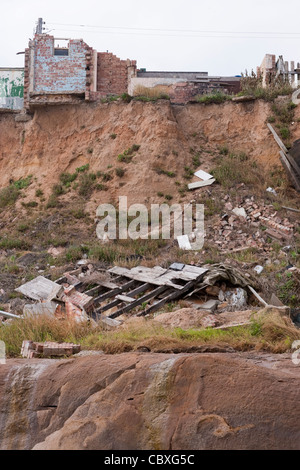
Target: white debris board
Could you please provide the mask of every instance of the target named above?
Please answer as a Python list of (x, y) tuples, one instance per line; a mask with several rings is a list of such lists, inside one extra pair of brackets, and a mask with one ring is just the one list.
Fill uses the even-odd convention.
[(15, 290), (30, 298), (34, 300), (47, 300), (50, 294), (53, 292), (54, 288), (61, 287), (61, 286), (42, 276), (39, 276), (34, 279), (22, 285)]
[(177, 240), (179, 245), (179, 248), (185, 250), (191, 250), (191, 246), (188, 235), (183, 235), (181, 236), (177, 236)]
[(188, 189), (196, 189), (202, 187), (204, 187), (210, 185), (215, 182), (215, 179), (213, 178), (206, 181), (200, 181), (188, 184)]
[(213, 178), (214, 177), (210, 174), (202, 170), (198, 170), (198, 171), (194, 173), (194, 175), (201, 179), (205, 181)]

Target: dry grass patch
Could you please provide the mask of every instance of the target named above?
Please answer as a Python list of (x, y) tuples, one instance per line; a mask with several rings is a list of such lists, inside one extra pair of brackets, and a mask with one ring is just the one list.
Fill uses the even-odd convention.
[(23, 340), (68, 342), (81, 343), (82, 349), (93, 350), (101, 350), (108, 354), (122, 353), (137, 350), (143, 346), (154, 352), (179, 352), (190, 351), (201, 346), (212, 347), (230, 347), (238, 351), (255, 350), (261, 350), (276, 353), (289, 351), (294, 340), (300, 340), (300, 330), (296, 328), (288, 317), (282, 317), (274, 310), (264, 310), (253, 315), (250, 325), (240, 326), (224, 329), (215, 329), (211, 328), (199, 329), (166, 328), (149, 319), (139, 318), (133, 318), (117, 329), (108, 331), (89, 322), (80, 324), (68, 321), (55, 319), (43, 316), (33, 317), (17, 320), (4, 324), (0, 328), (0, 339), (5, 342), (8, 356), (19, 356)]
[(151, 88), (140, 85), (139, 85), (134, 88), (134, 93), (133, 93), (135, 97), (144, 97), (149, 99), (150, 100), (165, 99), (169, 99), (169, 90), (168, 86), (165, 86), (161, 85)]

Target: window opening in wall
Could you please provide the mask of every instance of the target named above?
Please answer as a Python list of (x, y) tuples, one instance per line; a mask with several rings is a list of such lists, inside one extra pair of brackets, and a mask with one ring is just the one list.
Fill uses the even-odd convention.
[(68, 56), (69, 54), (69, 40), (67, 39), (54, 39), (54, 55), (57, 56)]

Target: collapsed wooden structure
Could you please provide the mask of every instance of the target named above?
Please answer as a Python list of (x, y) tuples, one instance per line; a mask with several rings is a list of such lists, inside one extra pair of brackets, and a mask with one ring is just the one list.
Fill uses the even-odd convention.
[(66, 273), (61, 278), (54, 282), (40, 276), (22, 285), (16, 290), (37, 303), (25, 304), (24, 314), (46, 314), (50, 315), (72, 317), (83, 320), (89, 317), (97, 321), (104, 316), (113, 319), (141, 307), (136, 315), (147, 315), (159, 309), (165, 304), (181, 298), (194, 290), (209, 268), (205, 268), (177, 263), (173, 263), (169, 268), (139, 266), (129, 269), (117, 266), (107, 270), (99, 271), (97, 279), (88, 284), (89, 289), (85, 290), (87, 285), (79, 276), (81, 269)]

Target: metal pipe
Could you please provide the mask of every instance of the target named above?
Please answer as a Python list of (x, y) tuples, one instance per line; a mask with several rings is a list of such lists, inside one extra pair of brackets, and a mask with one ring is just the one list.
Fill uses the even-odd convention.
[(0, 315), (5, 317), (8, 318), (19, 319), (23, 317), (21, 316), (19, 316), (11, 313), (5, 312), (1, 310), (0, 311)]

